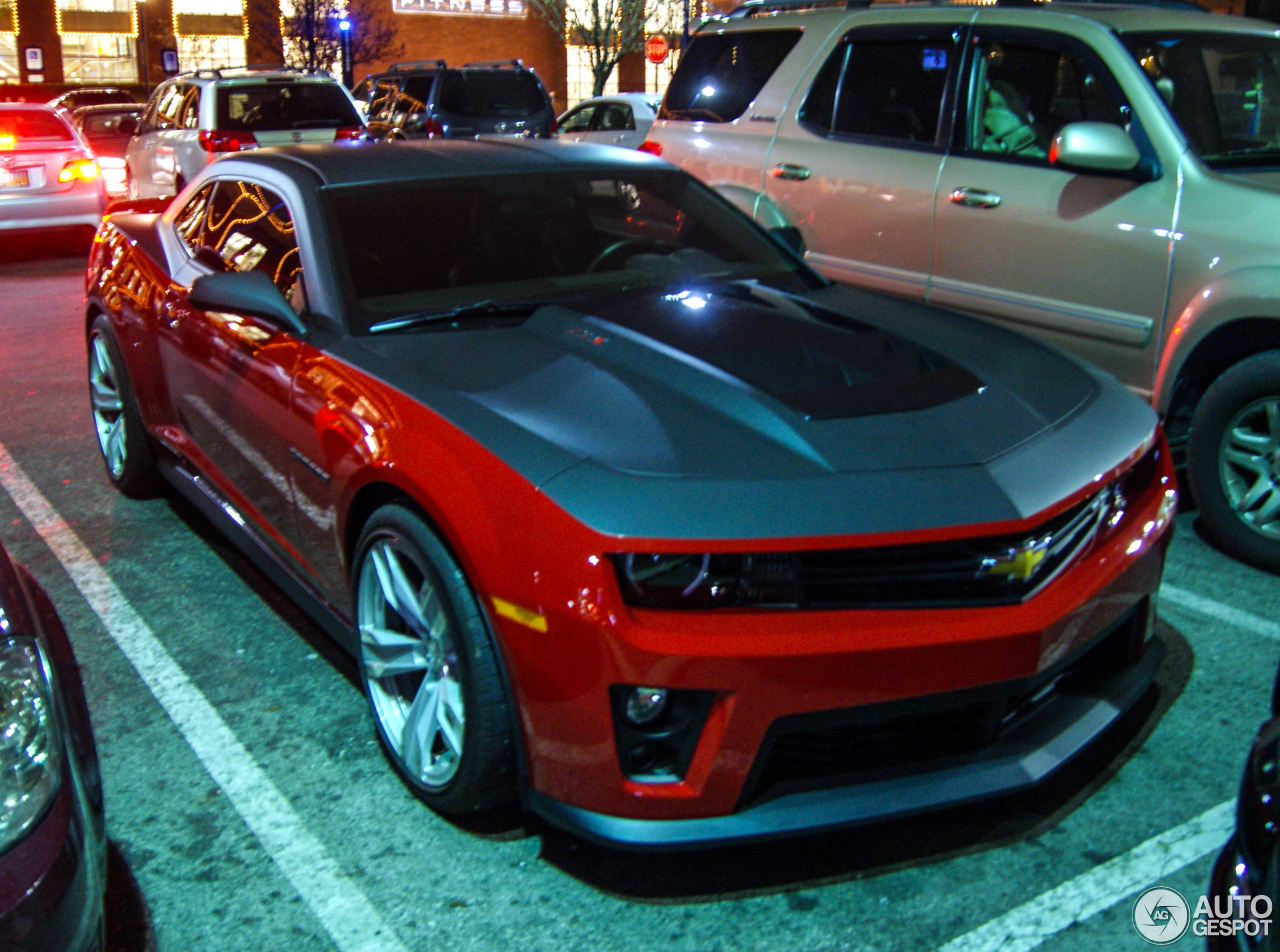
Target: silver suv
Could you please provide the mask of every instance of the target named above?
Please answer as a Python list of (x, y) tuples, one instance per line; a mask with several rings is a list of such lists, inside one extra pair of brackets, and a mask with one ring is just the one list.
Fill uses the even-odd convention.
[(126, 174), (130, 198), (161, 197), (175, 194), (198, 172), (221, 154), (269, 146), (363, 138), (366, 126), (346, 88), (322, 71), (299, 69), (204, 69), (174, 77), (156, 87), (126, 152)]
[(840, 7), (794, 11), (758, 3), (702, 24), (678, 69), (644, 147), (706, 180), (766, 227), (798, 227), (811, 262), (832, 278), (922, 299), (1007, 323), (1083, 355), (1120, 377), (1163, 413), (1175, 456), (1185, 469), (1206, 530), (1229, 552), (1260, 567), (1280, 572), (1280, 37), (1274, 25), (1187, 8), (1070, 2), (1018, 6), (890, 3), (857, 7), (842, 2)]

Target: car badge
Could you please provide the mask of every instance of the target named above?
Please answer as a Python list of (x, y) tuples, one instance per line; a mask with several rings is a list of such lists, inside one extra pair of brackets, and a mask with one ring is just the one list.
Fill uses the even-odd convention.
[(303, 135), (301, 132), (295, 131), (291, 133), (291, 140), (295, 143), (299, 143), (303, 141)]
[(1022, 545), (1008, 550), (1003, 554), (983, 559), (978, 574), (982, 576), (1002, 576), (1011, 580), (1026, 581), (1032, 578), (1039, 570), (1047, 555), (1052, 538), (1046, 537), (1039, 540), (1030, 540)]

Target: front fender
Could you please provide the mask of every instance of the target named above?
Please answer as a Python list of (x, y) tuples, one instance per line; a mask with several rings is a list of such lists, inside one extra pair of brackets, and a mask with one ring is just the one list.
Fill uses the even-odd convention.
[(1189, 299), (1167, 334), (1157, 372), (1154, 393), (1154, 402), (1157, 410), (1163, 414), (1169, 410), (1175, 387), (1184, 368), (1198, 347), (1213, 333), (1236, 321), (1259, 319), (1275, 319), (1280, 334), (1280, 267), (1256, 266), (1228, 272), (1203, 287)]

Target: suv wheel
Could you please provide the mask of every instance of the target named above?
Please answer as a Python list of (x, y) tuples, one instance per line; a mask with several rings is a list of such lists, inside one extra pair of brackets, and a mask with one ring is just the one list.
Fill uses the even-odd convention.
[(1244, 562), (1280, 574), (1280, 350), (1260, 353), (1233, 366), (1209, 387), (1196, 410), (1189, 443), (1188, 476), (1207, 534), (1224, 549)]

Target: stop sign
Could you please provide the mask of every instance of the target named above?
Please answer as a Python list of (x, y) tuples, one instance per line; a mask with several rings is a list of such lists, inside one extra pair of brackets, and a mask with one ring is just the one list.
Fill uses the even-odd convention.
[(645, 44), (645, 52), (647, 59), (654, 63), (659, 63), (666, 59), (669, 52), (669, 45), (665, 37), (661, 35), (655, 35), (648, 38)]

